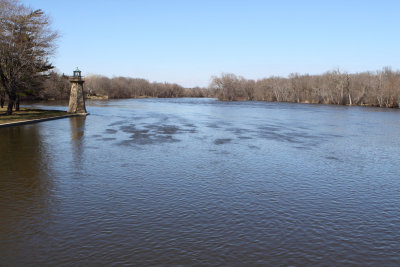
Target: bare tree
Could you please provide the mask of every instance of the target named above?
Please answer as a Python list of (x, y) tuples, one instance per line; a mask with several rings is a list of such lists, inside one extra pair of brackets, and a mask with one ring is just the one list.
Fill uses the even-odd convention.
[(5, 103), (5, 91), (4, 89), (0, 87), (0, 107), (3, 108)]
[(49, 57), (54, 51), (54, 42), (57, 37), (57, 33), (51, 29), (48, 17), (40, 10), (33, 10), (24, 6), (16, 0), (0, 0), (0, 81), (9, 99), (7, 114), (12, 114), (12, 109), (20, 93), (29, 88), (38, 81), (41, 74), (53, 68), (49, 61)]

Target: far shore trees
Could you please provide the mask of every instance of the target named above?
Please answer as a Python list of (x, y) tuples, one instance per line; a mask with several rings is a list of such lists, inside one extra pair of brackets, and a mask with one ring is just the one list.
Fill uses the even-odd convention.
[(336, 70), (327, 72), (320, 75), (298, 74), (292, 74), (287, 78), (277, 77), (273, 77), (256, 80), (247, 79), (231, 74), (223, 74), (218, 77), (213, 77), (209, 89), (215, 93), (215, 97), (225, 101), (246, 100), (254, 100), (276, 102), (312, 103), (319, 104), (354, 105), (394, 108), (400, 108), (400, 72), (391, 70), (388, 66), (379, 71), (350, 74)]
[(124, 98), (131, 98), (154, 97), (162, 98), (183, 97), (213, 97), (209, 94), (210, 90), (199, 88), (186, 88), (174, 83), (168, 83), (150, 82), (147, 80), (139, 78), (119, 77), (110, 78), (99, 75), (90, 75), (85, 78), (86, 82), (85, 90), (90, 90), (90, 94), (106, 96), (113, 99)]
[(0, 84), (4, 91), (8, 96), (8, 101), (7, 114), (12, 114), (13, 107), (21, 94), (28, 93), (41, 82), (41, 75), (53, 68), (49, 61), (49, 57), (54, 51), (54, 42), (57, 37), (57, 33), (51, 29), (48, 17), (40, 10), (33, 10), (21, 4), (15, 0), (0, 0)]

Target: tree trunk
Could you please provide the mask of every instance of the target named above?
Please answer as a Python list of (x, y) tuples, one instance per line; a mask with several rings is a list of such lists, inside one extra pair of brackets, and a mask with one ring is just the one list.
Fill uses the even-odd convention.
[(1, 93), (0, 96), (0, 104), (1, 108), (3, 108), (5, 103), (5, 97), (4, 93)]
[(16, 100), (16, 96), (15, 92), (13, 92), (9, 94), (9, 100), (7, 109), (7, 113), (5, 114), (9, 115), (12, 115), (13, 108)]
[(16, 111), (20, 111), (20, 97), (18, 94), (16, 100), (15, 109)]
[(5, 114), (9, 115), (12, 115), (12, 112), (14, 104), (14, 100), (9, 99), (8, 107), (7, 108), (7, 113)]

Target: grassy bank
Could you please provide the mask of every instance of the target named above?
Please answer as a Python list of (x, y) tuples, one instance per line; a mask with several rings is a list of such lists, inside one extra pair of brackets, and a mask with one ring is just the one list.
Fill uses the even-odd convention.
[(20, 111), (13, 111), (13, 114), (8, 116), (6, 114), (6, 108), (0, 108), (0, 125), (9, 123), (13, 123), (32, 120), (43, 119), (68, 115), (67, 111), (49, 110), (33, 109), (25, 108), (21, 108)]

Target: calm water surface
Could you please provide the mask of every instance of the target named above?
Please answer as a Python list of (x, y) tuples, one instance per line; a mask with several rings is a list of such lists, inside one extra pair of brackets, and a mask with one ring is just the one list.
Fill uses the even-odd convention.
[(0, 129), (0, 266), (87, 265), (185, 266), (202, 265), (248, 266), (267, 265), (348, 265), (395, 266), (400, 264), (400, 114), (399, 110), (255, 102), (220, 102), (213, 99), (143, 99), (89, 102), (88, 109), (91, 115), (85, 118), (73, 118)]

